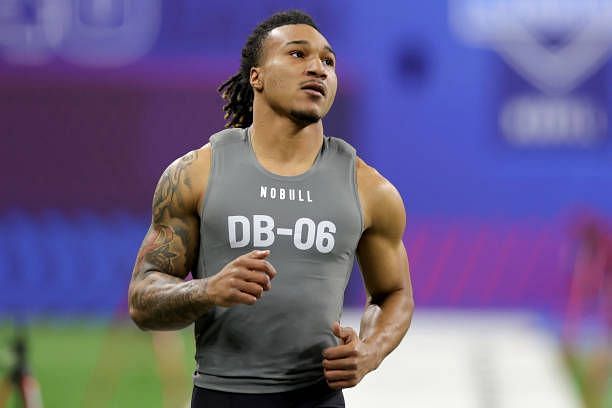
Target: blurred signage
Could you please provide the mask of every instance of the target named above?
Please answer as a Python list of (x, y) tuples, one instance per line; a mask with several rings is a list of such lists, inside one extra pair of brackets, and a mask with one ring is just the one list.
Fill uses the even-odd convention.
[(144, 55), (151, 49), (159, 33), (161, 21), (161, 0), (0, 0), (0, 57), (12, 63), (36, 65), (43, 64), (56, 57), (81, 65), (102, 66), (117, 66), (130, 63)]
[(494, 50), (511, 69), (505, 69), (499, 80), (490, 80), (500, 94), (498, 117), (499, 132), (509, 144), (519, 147), (588, 147), (601, 145), (609, 136), (606, 79), (601, 69), (608, 61), (612, 48), (612, 0), (450, 0), (449, 9), (451, 27), (461, 39), (470, 44)]

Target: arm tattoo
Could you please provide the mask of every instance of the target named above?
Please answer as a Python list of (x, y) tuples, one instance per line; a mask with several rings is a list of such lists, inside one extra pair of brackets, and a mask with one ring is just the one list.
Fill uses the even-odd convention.
[(143, 260), (147, 263), (161, 270), (170, 274), (173, 274), (174, 270), (173, 260), (179, 255), (172, 251), (171, 245), (174, 238), (174, 234), (171, 227), (162, 224), (157, 226), (157, 232), (151, 243), (145, 243), (142, 253), (139, 260)]
[(133, 294), (129, 303), (141, 313), (137, 322), (141, 327), (156, 330), (179, 329), (187, 326), (192, 323), (213, 306), (207, 297), (197, 293), (205, 294), (207, 280), (202, 281), (198, 279), (185, 282), (178, 278), (157, 272), (147, 275), (146, 280), (138, 283), (145, 284)]
[(161, 178), (155, 193), (153, 201), (153, 219), (154, 223), (161, 223), (164, 217), (176, 215), (179, 210), (185, 210), (188, 206), (185, 198), (180, 189), (181, 183), (191, 190), (191, 180), (185, 173), (185, 169), (191, 165), (198, 157), (197, 151), (192, 151), (170, 166), (164, 172)]
[[(171, 243), (176, 235), (180, 240), (183, 248), (176, 248), (185, 252), (185, 261), (184, 268), (187, 273), (194, 265), (196, 248), (184, 223), (180, 221), (188, 212), (196, 210), (190, 206), (189, 201), (185, 196), (185, 187), (191, 190), (191, 181), (185, 170), (198, 158), (198, 151), (192, 151), (187, 154), (167, 168), (160, 179), (153, 200), (153, 224), (161, 229), (167, 228), (163, 242)], [(156, 247), (163, 265), (170, 268), (167, 272), (172, 273), (174, 269), (173, 262), (177, 256), (169, 245)], [(167, 220), (175, 218), (175, 222), (169, 228), (166, 224)]]
[(205, 291), (205, 281), (195, 280), (186, 283), (183, 279), (196, 263), (199, 238), (196, 210), (192, 200), (188, 196), (191, 192), (192, 184), (186, 170), (198, 157), (197, 151), (193, 151), (176, 161), (165, 170), (157, 186), (153, 201), (152, 225), (140, 249), (137, 259), (130, 289), (130, 303), (138, 317), (137, 322), (143, 327), (154, 329), (172, 329), (188, 326), (210, 307), (208, 299), (203, 299)]

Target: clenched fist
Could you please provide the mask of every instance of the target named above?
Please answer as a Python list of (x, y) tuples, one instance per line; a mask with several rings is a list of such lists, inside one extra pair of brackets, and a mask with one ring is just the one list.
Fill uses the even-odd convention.
[(341, 340), (341, 344), (337, 346), (328, 348), (323, 351), (323, 366), (325, 378), (330, 388), (335, 389), (349, 388), (358, 384), (367, 373), (374, 370), (378, 365), (378, 356), (376, 351), (368, 344), (362, 341), (354, 330), (349, 327), (341, 327), (339, 323), (335, 322), (332, 328), (333, 334)]
[(210, 303), (218, 306), (227, 307), (239, 304), (245, 304), (252, 305), (261, 297), (264, 291), (270, 290), (271, 286), (271, 280), (276, 276), (277, 272), (270, 262), (265, 259), (270, 255), (270, 250), (255, 250), (233, 260), (223, 267), (223, 269), (215, 275), (204, 280), (204, 293)]

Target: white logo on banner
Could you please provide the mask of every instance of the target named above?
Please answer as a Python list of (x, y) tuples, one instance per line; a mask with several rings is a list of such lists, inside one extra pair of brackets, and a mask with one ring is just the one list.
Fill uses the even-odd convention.
[[(607, 118), (605, 108), (584, 97), (577, 98), (568, 95), (605, 63), (612, 50), (612, 0), (450, 0), (450, 25), (466, 42), (495, 50), (514, 70), (542, 93), (522, 95), (507, 102), (500, 114), (500, 127), (510, 141), (519, 144), (572, 144), (590, 145), (607, 130)], [(546, 38), (554, 40), (547, 44)]]
[(130, 63), (144, 55), (152, 48), (159, 32), (161, 21), (161, 0), (1, 0), (0, 5), (0, 55), (10, 62), (21, 64), (42, 64), (57, 56), (74, 63), (82, 65), (105, 66), (117, 66)]

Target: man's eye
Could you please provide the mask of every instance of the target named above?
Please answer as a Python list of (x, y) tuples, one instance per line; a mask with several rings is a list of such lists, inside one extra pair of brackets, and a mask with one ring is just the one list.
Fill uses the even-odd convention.
[(303, 52), (298, 50), (293, 50), (295, 51), (291, 51), (289, 54), (298, 58), (302, 58), (304, 57), (304, 53)]
[(323, 61), (326, 65), (333, 67), (334, 65), (334, 60), (330, 58), (324, 58)]

